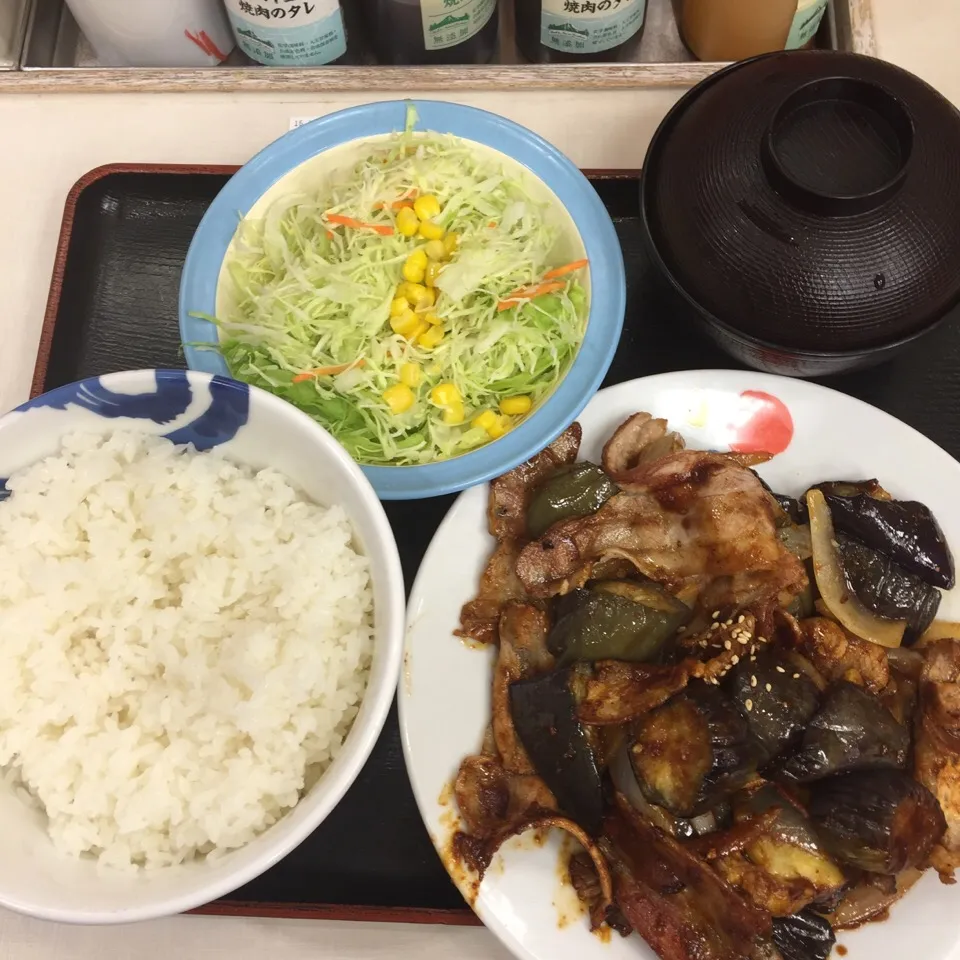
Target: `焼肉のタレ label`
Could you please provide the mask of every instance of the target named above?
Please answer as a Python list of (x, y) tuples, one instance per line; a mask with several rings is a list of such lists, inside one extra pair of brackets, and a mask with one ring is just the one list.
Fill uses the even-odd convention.
[(541, 42), (545, 46), (558, 51), (587, 55), (612, 49), (630, 39), (644, 24), (646, 0), (542, 0), (541, 15)]
[(496, 9), (496, 0), (421, 0), (421, 10), (426, 51), (445, 49), (466, 41), (478, 33), (489, 21)]
[(227, 11), (239, 46), (247, 55), (258, 62), (270, 65), (322, 65), (334, 61), (345, 54), (347, 46), (339, 0), (226, 0)]

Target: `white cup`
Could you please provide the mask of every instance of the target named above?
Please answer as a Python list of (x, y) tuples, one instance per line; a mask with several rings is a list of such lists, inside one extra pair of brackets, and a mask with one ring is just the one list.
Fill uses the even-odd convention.
[(216, 65), (226, 59), (235, 43), (221, 0), (67, 0), (67, 4), (103, 66), (172, 67), (195, 67)]

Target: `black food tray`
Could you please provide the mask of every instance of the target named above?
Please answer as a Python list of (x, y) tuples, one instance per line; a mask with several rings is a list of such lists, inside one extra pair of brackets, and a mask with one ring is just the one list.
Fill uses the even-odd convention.
[[(193, 232), (233, 167), (124, 166), (99, 167), (79, 181), (68, 199), (33, 384), (34, 395), (70, 381), (124, 369), (184, 366), (178, 334), (177, 308), (180, 273)], [(326, 821), (299, 847), (268, 872), (204, 912), (284, 916), (471, 923), (475, 921), (442, 866), (422, 825), (404, 768), (395, 706), (371, 757), (355, 784)], [(702, 336), (670, 315), (644, 262), (636, 173), (589, 173), (615, 222), (626, 262), (628, 294), (625, 330), (605, 385), (670, 370), (739, 367)], [(880, 407), (924, 433), (960, 459), (960, 325), (942, 327), (887, 365), (822, 381), (828, 385)], [(430, 539), (454, 498), (384, 504), (398, 542), (408, 590)], [(844, 430), (843, 423), (824, 423), (824, 430)]]

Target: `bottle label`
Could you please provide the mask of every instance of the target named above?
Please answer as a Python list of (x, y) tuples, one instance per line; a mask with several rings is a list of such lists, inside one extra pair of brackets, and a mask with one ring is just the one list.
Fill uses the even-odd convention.
[(799, 0), (798, 10), (788, 37), (786, 45), (786, 49), (798, 49), (804, 47), (816, 35), (828, 4), (828, 0)]
[(425, 45), (427, 51), (445, 49), (467, 41), (485, 27), (496, 11), (497, 0), (421, 0), (421, 8)]
[(226, 7), (238, 45), (252, 60), (269, 65), (294, 65), (313, 66), (326, 64), (344, 55), (347, 48), (346, 37), (339, 0), (232, 0), (226, 0)]
[(541, 27), (541, 44), (554, 50), (586, 55), (611, 49), (630, 39), (644, 24), (646, 0), (542, 0)]

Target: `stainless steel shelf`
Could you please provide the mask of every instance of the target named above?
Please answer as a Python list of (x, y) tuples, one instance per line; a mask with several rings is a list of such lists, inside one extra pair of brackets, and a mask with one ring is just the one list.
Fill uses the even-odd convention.
[[(646, 29), (635, 61), (614, 63), (529, 64), (519, 55), (514, 39), (513, 0), (500, 0), (501, 21), (500, 50), (492, 63), (485, 65), (402, 67), (377, 66), (364, 44), (353, 3), (345, 5), (348, 29), (352, 27), (352, 64), (309, 68), (262, 67), (251, 62), (237, 49), (223, 65), (205, 68), (103, 68), (62, 0), (34, 0), (18, 77), (0, 75), (0, 91), (74, 90), (79, 92), (178, 91), (348, 90), (352, 91), (481, 89), (602, 88), (685, 86), (698, 82), (722, 65), (692, 61), (677, 33), (670, 0), (648, 0)], [(870, 54), (874, 52), (870, 0), (831, 0), (830, 14), (817, 41), (824, 46)]]
[(17, 70), (20, 66), (27, 25), (32, 4), (31, 0), (0, 0), (0, 70)]

